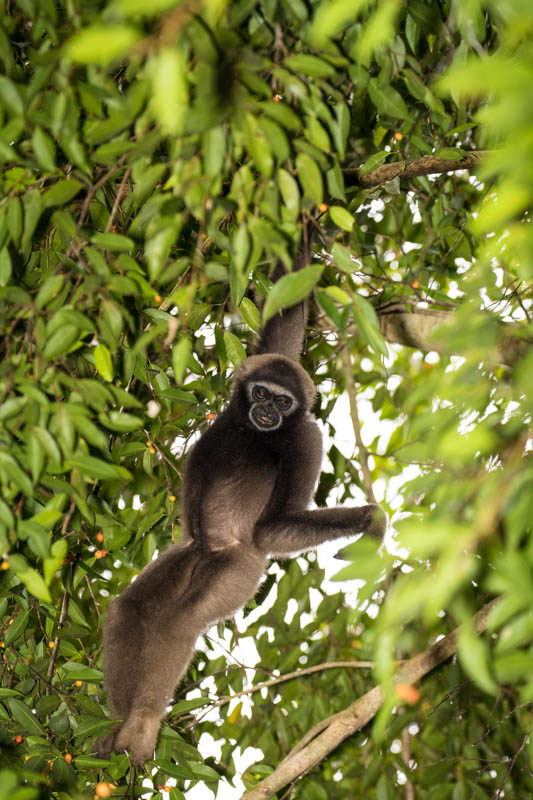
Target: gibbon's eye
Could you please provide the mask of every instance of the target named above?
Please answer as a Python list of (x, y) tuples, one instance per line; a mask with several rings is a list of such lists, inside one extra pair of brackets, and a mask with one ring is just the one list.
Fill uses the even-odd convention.
[(268, 399), (270, 395), (269, 391), (264, 387), (260, 385), (255, 385), (252, 390), (252, 398), (257, 401), (262, 401)]
[(283, 395), (278, 395), (275, 400), (276, 404), (280, 409), (284, 411), (289, 409), (292, 405), (292, 400), (290, 397)]

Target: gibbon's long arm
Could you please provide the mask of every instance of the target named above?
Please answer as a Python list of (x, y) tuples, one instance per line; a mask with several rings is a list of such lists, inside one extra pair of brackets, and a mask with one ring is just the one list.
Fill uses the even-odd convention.
[[(262, 329), (260, 335), (259, 340), (254, 350), (255, 354), (277, 353), (288, 357), (295, 361), (299, 362), (303, 348), (305, 337), (308, 313), (308, 303), (307, 299), (295, 305), (286, 309), (270, 318)], [(293, 272), (298, 271), (310, 263), (310, 250), (309, 243), (302, 241), (301, 247), (293, 266)], [(274, 283), (286, 274), (286, 270), (279, 261), (272, 277)]]
[(287, 513), (283, 517), (262, 520), (257, 523), (254, 533), (254, 542), (257, 548), (273, 556), (284, 556), (311, 549), (323, 543), (358, 533), (366, 532), (379, 539), (384, 535), (386, 517), (377, 505), (370, 504), (362, 507), (345, 507), (323, 508)]
[(385, 529), (386, 517), (378, 506), (371, 504), (360, 507), (341, 507), (310, 509), (302, 506), (302, 499), (312, 497), (314, 489), (314, 478), (319, 473), (322, 454), (322, 438), (318, 426), (310, 419), (304, 427), (297, 448), (283, 461), (269, 501), (254, 530), (253, 539), (255, 546), (262, 552), (273, 555), (285, 555), (313, 548), (324, 542), (364, 532), (381, 539)]

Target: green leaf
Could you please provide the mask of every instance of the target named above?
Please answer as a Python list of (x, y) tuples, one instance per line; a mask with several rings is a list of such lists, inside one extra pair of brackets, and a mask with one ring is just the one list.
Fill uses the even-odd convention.
[(239, 338), (230, 332), (226, 331), (224, 334), (224, 343), (229, 361), (236, 367), (246, 358), (246, 352)]
[(275, 314), (284, 308), (294, 305), (306, 298), (318, 282), (323, 271), (323, 267), (318, 265), (312, 265), (295, 272), (285, 275), (276, 282), (267, 298), (263, 313), (264, 323)]
[(40, 309), (44, 307), (60, 293), (65, 281), (65, 274), (59, 274), (57, 275), (53, 275), (46, 279), (40, 288), (35, 300), (35, 305), (36, 309)]
[(0, 451), (0, 467), (4, 469), (9, 478), (15, 483), (24, 494), (31, 496), (33, 491), (32, 484), (27, 475), (20, 467), (14, 458), (9, 454), (4, 451)]
[(114, 762), (109, 760), (99, 758), (86, 755), (80, 755), (74, 759), (74, 764), (77, 770), (100, 770), (106, 767), (112, 766)]
[[(51, 597), (43, 577), (34, 569), (30, 567), (21, 571), (14, 570), (20, 580), (26, 587), (30, 593), (36, 597), (36, 598), (45, 602), (52, 602)], [(10, 559), (10, 564), (12, 563), (12, 559)]]
[(91, 242), (102, 249), (108, 249), (115, 252), (129, 252), (135, 248), (135, 242), (130, 238), (121, 234), (111, 233), (96, 233), (91, 238)]
[(373, 307), (370, 302), (357, 293), (353, 297), (353, 313), (356, 324), (362, 337), (366, 342), (376, 353), (380, 353), (387, 357), (388, 350), (380, 330), (377, 316)]
[(484, 691), (493, 695), (497, 694), (498, 688), (491, 674), (489, 665), (490, 661), (488, 647), (484, 640), (480, 637), (476, 635), (469, 625), (465, 625), (460, 630), (458, 636), (458, 654), (461, 664), (476, 685)]
[(82, 680), (94, 682), (98, 682), (103, 680), (103, 672), (80, 663), (74, 662), (66, 662), (61, 667), (61, 671), (65, 673), (64, 678), (75, 680)]
[(55, 330), (50, 337), (47, 342), (44, 349), (43, 354), (47, 360), (51, 360), (60, 355), (64, 355), (79, 338), (81, 334), (80, 329), (76, 326), (72, 324), (65, 324)]
[(31, 711), (25, 703), (15, 698), (8, 698), (6, 702), (13, 717), (20, 726), (20, 730), (35, 735), (40, 736), (44, 736), (44, 731), (37, 718)]
[(206, 174), (212, 177), (216, 177), (221, 173), (224, 159), (226, 144), (226, 137), (224, 128), (221, 126), (217, 126), (210, 129), (203, 134), (203, 156)]
[(190, 106), (187, 75), (189, 70), (188, 62), (182, 50), (175, 46), (173, 47), (162, 47), (150, 63), (149, 68), (152, 89), (151, 96), (151, 107), (156, 118), (166, 132), (173, 135), (178, 135), (184, 132), (188, 117), (190, 113)]
[(65, 205), (71, 201), (79, 192), (83, 188), (83, 184), (73, 178), (71, 179), (60, 180), (49, 189), (42, 194), (42, 203), (45, 208), (61, 205)]
[(99, 344), (94, 348), (93, 354), (95, 367), (97, 371), (106, 381), (111, 382), (114, 376), (112, 358), (108, 349), (105, 345)]
[(330, 217), (334, 224), (344, 230), (351, 232), (355, 223), (353, 216), (344, 208), (339, 206), (330, 206), (328, 212)]
[(0, 248), (0, 288), (4, 287), (8, 285), (10, 281), (12, 273), (12, 264), (10, 255), (7, 247)]
[(19, 88), (7, 77), (0, 75), (0, 103), (5, 108), (12, 113), (20, 116), (24, 116), (24, 103)]
[(314, 201), (317, 206), (322, 203), (323, 195), (323, 186), (322, 173), (316, 162), (306, 153), (299, 152), (296, 158), (296, 168), (299, 180), (303, 190), (303, 194)]
[(173, 344), (172, 349), (172, 363), (175, 381), (179, 385), (181, 385), (186, 374), (187, 364), (192, 351), (190, 339), (186, 336), (182, 336), (177, 343)]
[(6, 645), (8, 645), (15, 641), (23, 634), (26, 629), (28, 622), (30, 611), (23, 611), (16, 616), (12, 624), (8, 626), (4, 639)]
[(285, 169), (279, 169), (277, 175), (279, 187), (285, 208), (291, 220), (296, 220), (300, 212), (300, 191), (297, 182), (291, 174)]
[(253, 331), (259, 331), (261, 326), (261, 319), (259, 310), (253, 302), (248, 298), (244, 296), (239, 307), (239, 311), (243, 319)]
[(74, 456), (66, 464), (73, 469), (77, 469), (85, 475), (91, 478), (98, 479), (127, 480), (131, 480), (132, 476), (124, 467), (109, 463), (97, 458), (90, 456)]
[(307, 54), (296, 54), (288, 57), (284, 60), (284, 65), (293, 71), (314, 77), (332, 77), (335, 73), (335, 68), (327, 62), (315, 56)]
[(32, 136), (32, 144), (34, 152), (40, 167), (46, 171), (53, 171), (56, 169), (55, 158), (55, 146), (53, 141), (49, 135), (44, 132), (40, 126), (35, 126)]
[(94, 24), (86, 28), (71, 38), (65, 48), (66, 55), (73, 60), (86, 64), (100, 64), (104, 66), (111, 62), (124, 56), (141, 38), (141, 33), (134, 27), (130, 25), (112, 25)]
[(168, 225), (161, 230), (146, 242), (145, 247), (145, 255), (147, 260), (150, 280), (154, 282), (163, 269), (169, 256), (172, 247), (179, 233), (179, 227), (172, 225)]
[(332, 249), (332, 254), (338, 267), (344, 272), (349, 274), (361, 270), (361, 264), (357, 262), (357, 260), (353, 259), (352, 255), (349, 249), (338, 243), (334, 243)]
[(401, 119), (406, 119), (410, 116), (407, 107), (403, 99), (399, 93), (389, 85), (381, 85), (378, 80), (374, 78), (369, 81), (368, 87), (368, 91), (370, 98), (374, 104), (382, 114)]
[(111, 430), (121, 433), (125, 433), (137, 430), (143, 426), (143, 420), (131, 414), (117, 411), (111, 411), (106, 414), (100, 414), (99, 419), (103, 425)]

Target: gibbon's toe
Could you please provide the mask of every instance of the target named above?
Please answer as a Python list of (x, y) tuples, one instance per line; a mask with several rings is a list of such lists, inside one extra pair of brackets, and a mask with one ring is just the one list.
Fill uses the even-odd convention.
[(133, 764), (141, 764), (152, 758), (156, 744), (160, 723), (159, 717), (153, 718), (138, 714), (133, 714), (124, 725), (116, 738), (115, 745), (116, 752), (120, 752), (127, 751)]
[(105, 736), (98, 738), (95, 743), (95, 750), (97, 757), (107, 759), (114, 749), (117, 732), (116, 730), (111, 733)]

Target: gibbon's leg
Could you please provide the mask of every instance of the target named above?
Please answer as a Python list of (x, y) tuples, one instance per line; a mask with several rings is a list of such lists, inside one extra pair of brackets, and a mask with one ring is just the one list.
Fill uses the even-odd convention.
[(128, 715), (116, 736), (115, 747), (117, 752), (128, 751), (134, 763), (141, 763), (151, 758), (156, 745), (161, 722), (176, 686), (186, 669), (193, 654), (198, 631), (191, 630), (183, 614), (178, 612), (171, 626), (160, 625), (157, 620), (152, 621), (150, 630), (146, 633), (142, 651), (137, 653), (137, 660), (139, 677), (137, 682), (135, 695)]
[[(120, 597), (111, 603), (107, 613), (103, 638), (104, 644), (103, 665), (111, 718), (124, 720), (128, 717), (136, 694), (139, 677), (139, 655), (143, 647), (143, 630), (142, 621), (135, 607), (124, 603)], [(114, 747), (116, 737), (122, 726), (122, 722), (117, 724), (109, 735), (99, 738), (96, 742), (96, 752), (102, 757), (107, 757)]]
[(258, 522), (254, 531), (254, 543), (261, 552), (279, 555), (287, 555), (297, 551), (310, 549), (324, 542), (358, 533), (365, 532), (381, 540), (386, 528), (386, 516), (379, 506), (372, 504), (360, 507), (338, 507), (289, 512), (277, 518), (264, 519)]
[(197, 638), (214, 621), (231, 615), (253, 596), (265, 565), (264, 559), (249, 549), (242, 553), (237, 546), (220, 552), (205, 552), (203, 558), (193, 569), (187, 590), (181, 593), (178, 600), (161, 594), (158, 607), (142, 620), (143, 640), (136, 657), (138, 678), (128, 715), (116, 736), (115, 747), (117, 751), (127, 750), (136, 764), (151, 758), (155, 747), (160, 726), (170, 700), (193, 655)]

